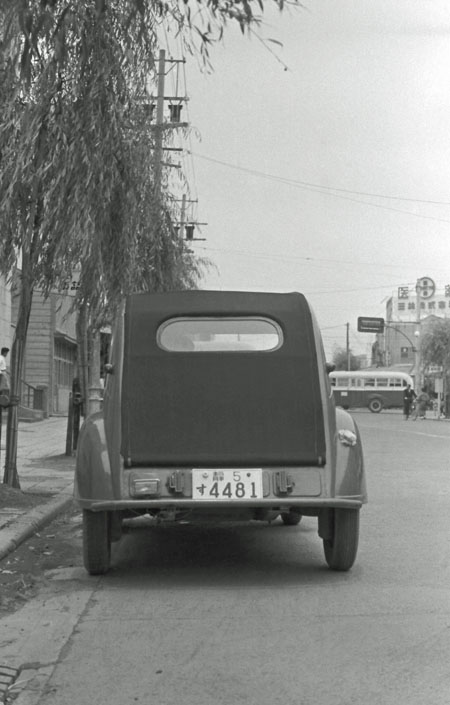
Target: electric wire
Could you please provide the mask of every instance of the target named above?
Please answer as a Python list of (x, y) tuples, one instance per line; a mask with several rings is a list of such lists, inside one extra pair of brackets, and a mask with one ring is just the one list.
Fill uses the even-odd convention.
[[(276, 260), (282, 262), (304, 262), (310, 265), (318, 266), (317, 262), (332, 266), (338, 265), (339, 266), (348, 265), (352, 267), (356, 266), (364, 266), (380, 268), (389, 268), (404, 272), (405, 268), (405, 264), (391, 264), (384, 262), (366, 262), (350, 259), (343, 260), (293, 255), (287, 256), (277, 253), (266, 253), (255, 251), (241, 249), (221, 248), (216, 248), (206, 245), (202, 245), (197, 248), (209, 252), (218, 252), (227, 255), (247, 256), (258, 259)], [(448, 267), (441, 269), (448, 273)]]
[[(342, 193), (360, 193), (351, 191), (318, 185), (286, 178), (270, 174), (257, 170), (228, 163), (217, 159), (194, 153), (196, 157), (214, 163), (245, 173), (262, 178), (298, 188), (302, 190), (332, 197), (364, 205), (371, 207), (400, 213), (422, 219), (431, 220), (439, 222), (450, 223), (450, 219), (441, 218), (436, 216), (427, 215), (413, 212), (391, 206), (373, 203), (344, 195)], [(419, 204), (446, 205), (450, 205), (450, 202), (438, 201), (429, 201), (422, 199), (410, 199), (394, 196), (384, 196), (380, 194), (367, 194), (367, 197), (378, 198), (385, 198), (397, 200), (410, 200)], [(338, 193), (333, 193), (333, 191), (341, 191)]]

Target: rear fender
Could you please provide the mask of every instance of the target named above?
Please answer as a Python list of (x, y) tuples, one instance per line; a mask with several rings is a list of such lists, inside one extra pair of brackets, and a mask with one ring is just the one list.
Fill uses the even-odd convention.
[(79, 435), (75, 472), (75, 497), (84, 500), (108, 500), (114, 498), (109, 458), (106, 442), (103, 416), (102, 412), (90, 415), (81, 427)]
[(339, 408), (335, 410), (337, 425), (336, 432), (336, 458), (335, 497), (359, 497), (363, 502), (367, 502), (367, 495), (363, 453), (359, 430), (356, 423), (349, 413)]

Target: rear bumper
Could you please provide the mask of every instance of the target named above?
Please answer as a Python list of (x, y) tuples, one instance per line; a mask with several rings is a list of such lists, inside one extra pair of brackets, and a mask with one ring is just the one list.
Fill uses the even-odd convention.
[(302, 508), (332, 509), (337, 508), (360, 509), (366, 499), (360, 496), (352, 497), (324, 498), (296, 498), (292, 497), (259, 499), (255, 502), (240, 500), (218, 501), (198, 501), (187, 499), (162, 499), (153, 500), (149, 499), (135, 500), (126, 499), (116, 500), (92, 500), (77, 498), (77, 502), (81, 508), (96, 511), (149, 510), (168, 509), (201, 511), (205, 509), (227, 510), (254, 509), (296, 509), (300, 514)]

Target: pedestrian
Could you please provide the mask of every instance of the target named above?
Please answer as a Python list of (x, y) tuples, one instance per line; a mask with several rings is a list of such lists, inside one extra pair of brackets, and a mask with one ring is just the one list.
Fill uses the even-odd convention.
[(410, 415), (413, 404), (416, 397), (417, 396), (415, 392), (412, 388), (410, 384), (404, 389), (403, 400), (403, 411), (405, 420), (408, 420)]
[(426, 411), (430, 398), (427, 392), (425, 387), (423, 387), (420, 394), (416, 397), (416, 409), (413, 418), (414, 422), (418, 417), (424, 421), (426, 417)]
[(6, 358), (9, 352), (9, 348), (5, 347), (2, 347), (0, 353), (0, 373), (4, 373), (7, 369)]

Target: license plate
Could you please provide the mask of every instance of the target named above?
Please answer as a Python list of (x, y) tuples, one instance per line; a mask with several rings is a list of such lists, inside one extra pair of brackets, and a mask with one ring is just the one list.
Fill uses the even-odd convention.
[(262, 469), (192, 469), (193, 499), (198, 500), (219, 501), (242, 500), (248, 500), (259, 499), (263, 497), (262, 482)]

